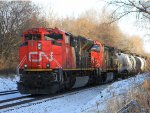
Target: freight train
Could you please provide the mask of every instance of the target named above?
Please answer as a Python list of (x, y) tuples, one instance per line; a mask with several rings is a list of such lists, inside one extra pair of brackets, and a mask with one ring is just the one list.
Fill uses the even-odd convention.
[(34, 28), (23, 32), (22, 38), (22, 42), (19, 49), (19, 64), (17, 68), (19, 77), (20, 75), (20, 80), (17, 84), (19, 92), (23, 94), (49, 94), (58, 92), (64, 90), (68, 90), (74, 88), (81, 87), (87, 85), (95, 85), (109, 82), (116, 79), (120, 77), (125, 78), (131, 73), (136, 73), (145, 71), (146, 63), (145, 58), (137, 55), (125, 52), (116, 48), (107, 46), (98, 41), (97, 41), (80, 36), (75, 36), (68, 32), (63, 31), (57, 28)]

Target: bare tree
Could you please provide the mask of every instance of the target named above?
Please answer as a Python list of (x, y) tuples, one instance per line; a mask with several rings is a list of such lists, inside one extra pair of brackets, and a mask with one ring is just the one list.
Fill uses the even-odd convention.
[[(7, 66), (11, 66), (10, 63), (11, 62), (13, 61), (14, 62), (15, 57), (16, 59), (17, 53), (17, 48), (21, 38), (19, 38), (19, 34), (26, 28), (31, 25), (30, 24), (29, 21), (30, 21), (33, 15), (37, 15), (38, 11), (36, 6), (32, 6), (34, 5), (30, 2), (28, 1), (25, 2), (21, 1), (0, 1), (0, 69), (4, 68), (7, 64)], [(9, 65), (8, 63), (9, 61)]]
[[(145, 27), (150, 27), (149, 26), (150, 18), (150, 1), (146, 0), (110, 0), (112, 1), (107, 2), (109, 1), (106, 2), (110, 5), (114, 7), (113, 8), (115, 7), (115, 11), (114, 9), (112, 13), (113, 20), (112, 22), (116, 21), (124, 17), (125, 16), (132, 14), (136, 17), (137, 20), (143, 23), (148, 22), (148, 24), (146, 23), (148, 26)], [(143, 25), (145, 26), (145, 24)]]

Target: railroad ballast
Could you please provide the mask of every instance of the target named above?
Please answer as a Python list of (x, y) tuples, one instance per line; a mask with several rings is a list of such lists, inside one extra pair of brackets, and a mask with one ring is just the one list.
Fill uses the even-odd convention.
[(146, 62), (144, 57), (117, 49), (116, 48), (107, 46), (98, 41), (90, 39), (80, 36), (75, 36), (70, 33), (60, 30), (57, 28), (51, 29), (53, 28), (35, 28), (27, 30), (23, 33), (22, 42), (19, 49), (19, 58), (20, 60), (17, 69), (20, 76), (20, 80), (18, 83), (18, 90), (23, 94), (46, 94), (55, 93), (62, 90), (68, 90), (73, 88), (80, 87), (87, 85), (94, 85), (108, 82), (116, 79), (120, 77), (125, 78), (130, 74), (134, 74), (145, 71), (146, 66)]

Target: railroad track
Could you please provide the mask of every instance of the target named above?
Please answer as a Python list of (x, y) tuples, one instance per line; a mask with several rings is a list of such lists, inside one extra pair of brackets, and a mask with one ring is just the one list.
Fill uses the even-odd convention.
[(17, 90), (12, 90), (8, 91), (4, 91), (0, 92), (0, 96), (12, 94), (19, 93), (19, 91)]
[(30, 95), (26, 96), (24, 96), (10, 99), (0, 101), (1, 106), (0, 104), (0, 110), (3, 109), (12, 107), (23, 104), (28, 103), (34, 101), (36, 101), (38, 99)]
[[(2, 106), (0, 105), (0, 111), (3, 110), (1, 111), (7, 112), (9, 111), (10, 113), (10, 111), (24, 107), (26, 107), (38, 104), (52, 100), (60, 98), (67, 96), (76, 94), (89, 90), (99, 87), (101, 86), (95, 86), (97, 87), (93, 86), (95, 87), (86, 87), (74, 89), (66, 92), (62, 92), (54, 95), (44, 95), (32, 96), (32, 95), (21, 97), (16, 98), (7, 100), (0, 101), (0, 104), (3, 104)], [(102, 88), (104, 88), (108, 86), (109, 85), (102, 85)], [(12, 101), (17, 101), (15, 100), (19, 100), (18, 102), (14, 102)], [(7, 103), (8, 102), (10, 103)]]
[[(30, 97), (31, 96), (20, 96), (22, 97), (18, 97), (5, 100), (1, 100), (0, 103), (1, 104), (9, 102), (10, 102), (18, 100), (23, 99)], [(0, 104), (0, 109), (1, 107), (1, 106)]]

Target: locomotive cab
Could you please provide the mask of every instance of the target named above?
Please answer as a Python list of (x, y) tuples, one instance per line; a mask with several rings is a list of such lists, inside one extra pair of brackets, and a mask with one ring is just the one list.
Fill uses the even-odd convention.
[[(64, 41), (64, 37), (62, 33), (61, 32), (59, 33), (55, 32), (58, 30), (51, 30), (50, 32), (47, 30), (40, 28), (36, 28), (38, 29), (32, 29), (27, 31), (23, 33), (23, 40), (19, 50), (20, 62), (24, 62), (23, 63), (20, 68), (23, 69), (53, 69), (57, 67), (59, 68), (62, 64), (62, 60), (61, 56), (60, 56), (62, 52), (62, 48)], [(24, 60), (25, 59), (25, 61), (21, 61)], [(55, 55), (55, 59), (54, 58)], [(24, 58), (25, 56), (26, 58)], [(53, 61), (55, 60), (55, 62)]]
[(103, 45), (97, 41), (95, 41), (94, 44), (91, 49), (91, 66), (94, 68), (102, 68), (103, 64)]

